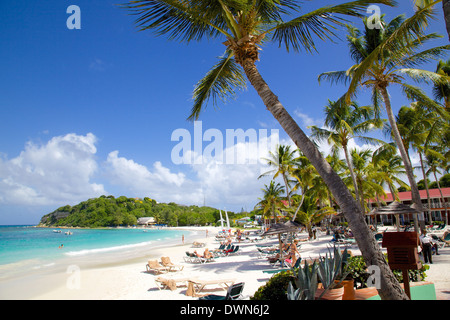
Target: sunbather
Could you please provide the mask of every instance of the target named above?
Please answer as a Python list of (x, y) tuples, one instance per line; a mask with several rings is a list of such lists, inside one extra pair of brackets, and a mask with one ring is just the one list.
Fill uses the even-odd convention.
[(209, 259), (213, 258), (213, 254), (210, 252), (209, 252), (208, 248), (206, 248), (203, 255), (203, 258), (208, 259)]
[(212, 253), (210, 252), (209, 252), (208, 248), (206, 248), (203, 254), (204, 255), (201, 255), (195, 251), (194, 252), (195, 255), (200, 258), (208, 259), (212, 259), (213, 257)]

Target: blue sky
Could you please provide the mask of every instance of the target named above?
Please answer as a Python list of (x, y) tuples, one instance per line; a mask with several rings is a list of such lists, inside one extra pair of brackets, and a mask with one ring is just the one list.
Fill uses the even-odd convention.
[[(178, 144), (170, 138), (176, 129), (185, 129), (192, 133), (194, 124), (186, 120), (192, 105), (192, 88), (224, 52), (223, 39), (183, 44), (172, 42), (147, 32), (138, 32), (134, 24), (134, 18), (115, 5), (117, 1), (51, 0), (46, 1), (1, 1), (0, 6), (0, 20), (2, 24), (0, 35), (0, 109), (1, 115), (0, 138), (0, 224), (36, 224), (41, 216), (65, 204), (73, 205), (88, 198), (106, 194), (140, 197), (148, 196), (162, 202), (172, 201), (183, 204), (207, 205), (229, 210), (252, 209), (268, 179), (256, 179), (264, 168), (260, 165), (222, 165), (210, 162), (195, 166), (187, 164), (173, 164), (170, 151)], [(346, 45), (343, 41), (318, 43), (319, 54), (288, 53), (274, 45), (264, 46), (258, 65), (260, 72), (291, 114), (307, 132), (306, 125), (323, 125), (323, 107), (329, 99), (336, 99), (343, 94), (345, 87), (317, 83), (317, 76), (322, 72), (347, 69), (351, 64)], [(203, 130), (216, 129), (225, 135), (226, 129), (269, 129), (279, 129), (279, 142), (291, 143), (269, 112), (265, 108), (253, 88), (249, 87), (233, 100), (215, 110), (211, 104), (201, 116)], [(401, 13), (412, 14), (412, 1), (402, 0), (397, 8), (380, 7), (389, 20)], [(66, 22), (70, 15), (65, 10), (71, 5), (77, 5), (81, 12), (81, 29), (68, 30)], [(440, 5), (437, 18), (429, 30), (445, 35), (444, 21)], [(391, 93), (395, 110), (408, 102), (393, 89)], [(316, 8), (332, 1), (311, 1), (307, 7)], [(448, 42), (444, 39), (433, 42), (437, 46)], [(425, 67), (431, 70), (435, 65)]]

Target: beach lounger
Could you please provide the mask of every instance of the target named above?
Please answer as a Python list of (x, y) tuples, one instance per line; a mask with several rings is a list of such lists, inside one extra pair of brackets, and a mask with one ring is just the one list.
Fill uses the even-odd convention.
[(154, 271), (155, 273), (159, 273), (168, 272), (169, 269), (159, 264), (157, 260), (148, 260), (148, 262), (146, 266), (147, 272)]
[(192, 258), (191, 253), (190, 254), (187, 250), (185, 253), (186, 255), (184, 257), (184, 261), (187, 262), (192, 262)]
[(183, 265), (176, 265), (171, 262), (170, 257), (161, 257), (161, 262), (162, 266), (163, 266), (169, 269), (169, 271), (182, 271), (184, 267)]
[(231, 285), (228, 289), (227, 292), (228, 293), (224, 296), (212, 294), (202, 297), (199, 298), (199, 300), (238, 300), (242, 297), (242, 293), (244, 285), (244, 284), (245, 283), (242, 282)]
[(165, 289), (176, 290), (177, 286), (180, 285), (187, 286), (187, 284), (188, 278), (177, 278), (179, 279), (168, 278), (158, 277), (154, 279), (154, 280), (159, 290)]
[(239, 254), (239, 245), (234, 246), (231, 250), (230, 250), (226, 252), (226, 255), (230, 255)]
[(235, 279), (228, 279), (208, 280), (192, 279), (188, 280), (188, 288), (186, 292), (186, 295), (194, 297), (199, 296), (200, 293), (204, 290), (206, 286), (217, 286), (226, 291), (229, 287), (233, 285), (235, 281)]
[(186, 256), (185, 260), (186, 262), (195, 263), (201, 263), (212, 262), (214, 261), (214, 257), (207, 258), (201, 257), (200, 257), (194, 253), (186, 252)]

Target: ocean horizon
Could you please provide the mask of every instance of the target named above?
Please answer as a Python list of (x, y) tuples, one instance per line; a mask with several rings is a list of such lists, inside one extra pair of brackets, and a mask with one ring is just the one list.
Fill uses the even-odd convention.
[(19, 274), (24, 271), (41, 270), (59, 267), (65, 267), (70, 264), (116, 263), (122, 261), (142, 256), (151, 256), (153, 250), (163, 247), (181, 244), (183, 235), (186, 241), (198, 232), (168, 228), (104, 228), (98, 229), (70, 228), (51, 228), (26, 225), (0, 225), (0, 279), (8, 277), (13, 274)]

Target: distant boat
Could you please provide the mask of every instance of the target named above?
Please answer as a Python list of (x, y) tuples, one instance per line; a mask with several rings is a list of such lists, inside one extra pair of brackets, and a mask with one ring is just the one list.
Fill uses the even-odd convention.
[(54, 233), (61, 233), (61, 230), (53, 230)]
[(65, 232), (66, 235), (70, 235), (74, 234), (70, 231)]

